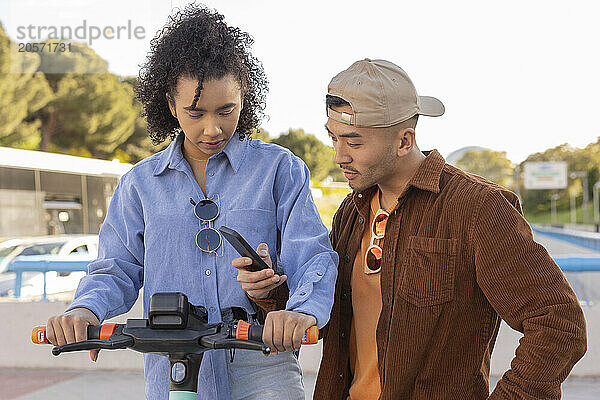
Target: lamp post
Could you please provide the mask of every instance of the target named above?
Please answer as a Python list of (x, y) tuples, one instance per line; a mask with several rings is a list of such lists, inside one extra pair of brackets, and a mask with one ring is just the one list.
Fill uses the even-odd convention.
[(584, 223), (588, 222), (588, 205), (589, 201), (588, 184), (588, 171), (575, 171), (569, 174), (572, 179), (579, 178), (581, 179), (583, 188), (583, 206), (582, 204), (583, 212), (583, 221)]
[(600, 232), (600, 215), (599, 204), (598, 191), (600, 188), (600, 181), (599, 181), (594, 184), (593, 189), (593, 196), (594, 216), (595, 228), (596, 232)]
[(555, 193), (551, 197), (551, 221), (552, 225), (556, 225), (557, 223), (557, 218), (556, 203), (557, 199), (558, 201), (559, 195)]
[(574, 226), (577, 222), (576, 215), (576, 198), (577, 192), (574, 191), (574, 190), (570, 190), (572, 191), (569, 191), (570, 197), (570, 204), (571, 218), (571, 222)]

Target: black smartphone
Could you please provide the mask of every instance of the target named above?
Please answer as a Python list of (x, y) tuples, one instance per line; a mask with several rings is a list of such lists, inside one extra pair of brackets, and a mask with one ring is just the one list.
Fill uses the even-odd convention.
[(248, 257), (252, 259), (252, 264), (246, 267), (250, 271), (254, 272), (270, 268), (239, 233), (232, 229), (225, 226), (218, 228), (221, 233), (240, 255), (244, 257)]

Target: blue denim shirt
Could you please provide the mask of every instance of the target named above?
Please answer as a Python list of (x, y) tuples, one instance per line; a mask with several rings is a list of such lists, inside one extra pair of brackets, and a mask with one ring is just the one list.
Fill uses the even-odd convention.
[[(89, 267), (89, 274), (81, 280), (73, 302), (69, 308), (84, 307), (94, 312), (101, 321), (127, 312), (137, 300), (139, 289), (143, 287), (144, 313), (146, 318), (150, 295), (157, 292), (179, 291), (185, 293), (192, 304), (202, 305), (207, 309), (210, 323), (221, 322), (221, 310), (235, 306), (254, 314), (256, 305), (249, 299), (236, 279), (237, 271), (230, 262), (239, 255), (225, 239), (216, 255), (205, 253), (196, 246), (195, 237), (203, 224), (195, 215), (190, 199), (197, 201), (205, 197), (181, 151), (184, 135), (180, 134), (166, 149), (136, 164), (119, 182), (100, 232), (99, 256)], [(255, 248), (262, 242), (267, 242), (271, 258), (288, 277), (290, 296), (285, 308), (315, 316), (320, 329), (327, 323), (333, 302), (338, 259), (330, 244), (327, 230), (321, 221), (309, 188), (309, 171), (303, 161), (284, 148), (254, 139), (240, 141), (235, 134), (223, 150), (208, 160), (205, 176), (205, 188), (209, 199), (217, 194), (220, 212), (212, 226), (216, 228), (225, 225), (236, 230)], [(205, 352), (199, 376), (198, 399), (229, 399), (225, 350)], [(146, 396), (150, 399), (166, 398), (169, 388), (169, 365), (165, 356), (145, 355)]]

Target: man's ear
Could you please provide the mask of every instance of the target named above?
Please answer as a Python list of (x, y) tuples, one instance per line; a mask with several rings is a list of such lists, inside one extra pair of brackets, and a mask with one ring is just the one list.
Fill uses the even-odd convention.
[(399, 141), (397, 151), (397, 155), (400, 157), (407, 156), (415, 145), (415, 130), (412, 128), (404, 128), (399, 134)]
[(176, 110), (175, 108), (175, 104), (173, 100), (169, 94), (167, 92), (165, 95), (167, 99), (168, 104), (172, 115), (173, 115), (174, 118), (177, 118)]

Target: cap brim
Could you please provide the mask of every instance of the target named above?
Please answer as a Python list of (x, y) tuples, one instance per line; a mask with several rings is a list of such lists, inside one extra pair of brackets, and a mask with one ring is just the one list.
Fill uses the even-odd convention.
[(443, 115), (445, 111), (445, 107), (441, 101), (434, 97), (426, 96), (419, 96), (420, 105), (419, 103), (420, 109), (418, 113), (420, 115), (435, 117)]

